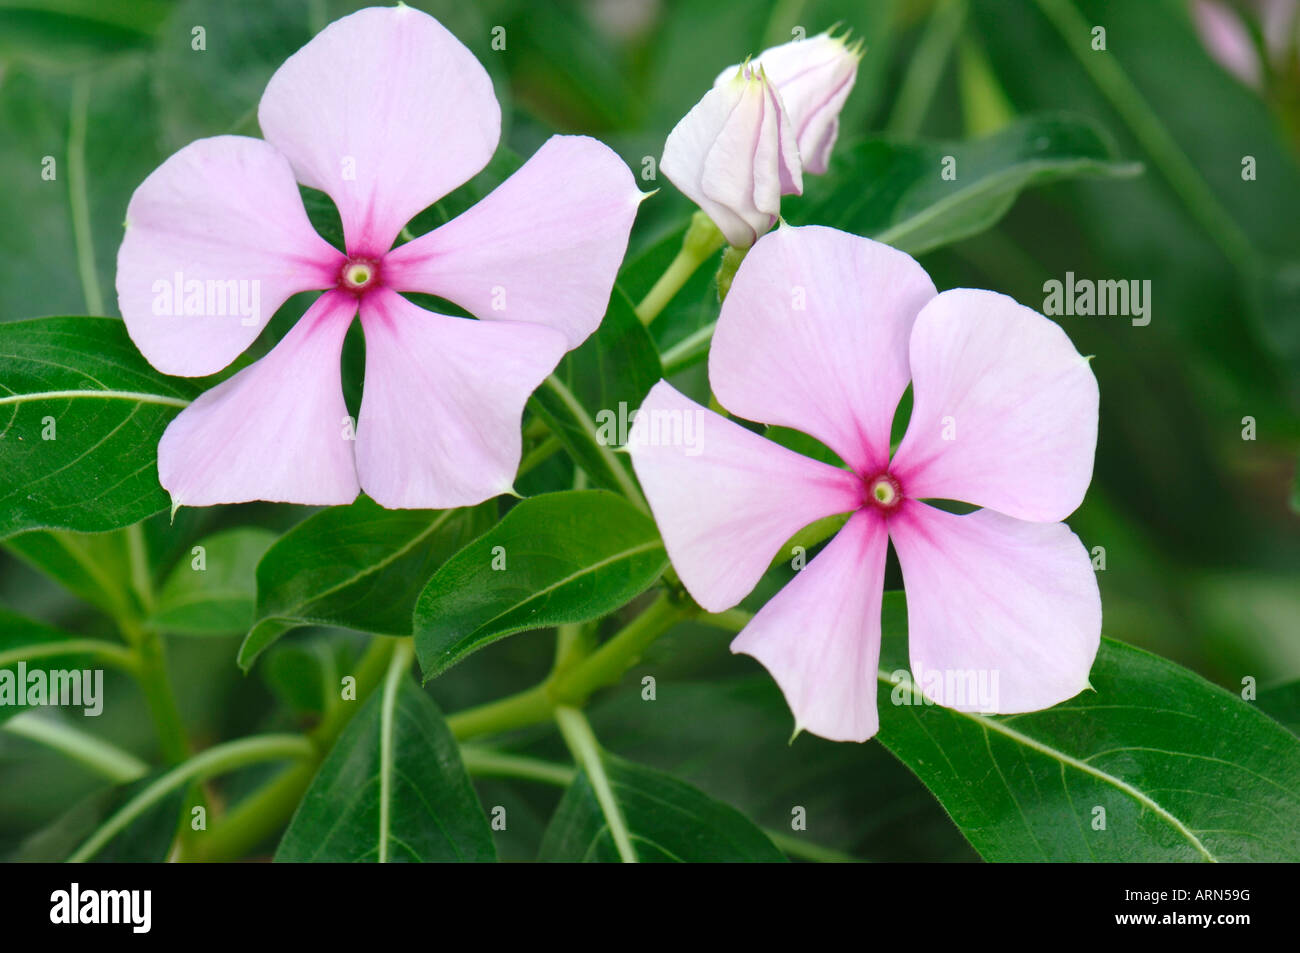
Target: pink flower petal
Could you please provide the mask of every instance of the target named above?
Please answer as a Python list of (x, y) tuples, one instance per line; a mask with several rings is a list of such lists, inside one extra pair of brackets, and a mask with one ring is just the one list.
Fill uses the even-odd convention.
[(731, 412), (747, 419), (799, 429), (821, 440), (864, 477), (873, 476), (887, 465), (893, 412), (908, 383), (907, 344), (915, 315), (936, 294), (932, 281), (912, 258), (883, 244), (824, 227), (782, 227), (757, 242), (740, 267), (721, 311), (709, 361), (710, 379), (718, 400)]
[(1020, 519), (1055, 523), (1079, 506), (1091, 480), (1097, 432), (1099, 390), (1092, 370), (1057, 324), (1006, 296), (992, 292), (960, 289), (939, 294), (918, 316), (909, 346), (914, 402), (909, 428), (897, 451), (892, 470), (908, 497), (958, 500), (989, 507)]
[(283, 302), (294, 293), (333, 286), (344, 257), (320, 237), (310, 226), (287, 160), (271, 146), (260, 140), (231, 135), (195, 141), (170, 157), (137, 188), (127, 208), (125, 235), (118, 254), (116, 286), (119, 306), (131, 338), (149, 362), (168, 375), (203, 376), (222, 369), (250, 345)]
[(259, 121), (265, 137), (288, 157), (301, 183), (329, 193), (339, 209), (350, 254), (376, 256), (388, 251), (400, 230), (414, 215), (481, 171), (495, 150), (500, 134), (500, 110), (487, 72), (467, 48), (431, 16), (408, 6), (365, 9), (333, 22), (282, 65), (270, 79), (259, 106)]
[(446, 298), (482, 319), (501, 319), (545, 325), (562, 331), (572, 349), (600, 325), (642, 195), (625, 163), (607, 145), (583, 136), (556, 136), (547, 141), (529, 161), (481, 202), (444, 226), (394, 249), (384, 261), (384, 283), (398, 290), (424, 292)]
[(910, 658), (916, 684), (930, 698), (949, 707), (1005, 714), (1048, 708), (1084, 690), (1099, 644), (1102, 617), (1099, 590), (1087, 550), (1065, 523), (1027, 523), (987, 509), (959, 516), (910, 500), (891, 520), (888, 529), (898, 555), (907, 593)]
[(801, 528), (823, 517), (854, 510), (861, 504), (861, 483), (851, 474), (790, 451), (691, 401), (663, 380), (651, 389), (638, 413), (627, 443), (633, 464), (664, 539), (667, 551), (684, 585), (700, 605), (712, 612), (734, 606), (752, 589), (782, 545)]
[(356, 448), (361, 487), (377, 502), (388, 508), (446, 508), (469, 506), (510, 491), (521, 457), (520, 421), (526, 399), (552, 371), (566, 350), (563, 336), (550, 328), (510, 321), (484, 322), (436, 314), (420, 308), (389, 289), (379, 289), (362, 299), (361, 318), (366, 338), (366, 369)]
[(747, 248), (770, 228), (779, 213), (781, 194), (802, 192), (802, 172), (793, 128), (781, 105), (778, 93), (761, 72), (745, 66), (709, 91), (668, 134), (660, 166), (664, 175), (706, 213), (733, 246)]
[(358, 493), (351, 438), (351, 427), (341, 389), (340, 360), (343, 341), (356, 310), (356, 299), (340, 291), (323, 294), (268, 355), (199, 397), (170, 423), (158, 445), (159, 482), (168, 490), (175, 505), (200, 506), (261, 500), (318, 505), (349, 504)]
[(759, 611), (732, 643), (732, 651), (752, 655), (764, 665), (780, 686), (795, 717), (797, 728), (834, 741), (865, 741), (878, 731), (876, 692), (881, 633), (881, 616), (887, 537), (884, 521), (871, 509), (859, 510), (821, 553)]
[(1193, 0), (1192, 7), (1193, 21), (1208, 52), (1222, 66), (1247, 85), (1260, 88), (1262, 68), (1257, 47), (1240, 15), (1229, 5), (1217, 0)]
[(803, 169), (809, 173), (821, 174), (826, 171), (830, 154), (838, 133), (838, 117), (853, 87), (860, 57), (842, 38), (823, 34), (789, 42), (766, 50), (753, 63), (761, 67), (778, 90), (794, 128)]

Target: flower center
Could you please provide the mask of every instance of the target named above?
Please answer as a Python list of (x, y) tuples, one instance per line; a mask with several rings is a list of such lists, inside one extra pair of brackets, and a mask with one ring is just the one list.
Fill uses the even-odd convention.
[(866, 502), (885, 512), (894, 510), (903, 500), (902, 488), (897, 479), (888, 472), (884, 472), (866, 482)]
[(377, 284), (379, 273), (379, 262), (368, 258), (350, 258), (342, 267), (340, 271), (339, 282), (340, 287), (359, 293)]

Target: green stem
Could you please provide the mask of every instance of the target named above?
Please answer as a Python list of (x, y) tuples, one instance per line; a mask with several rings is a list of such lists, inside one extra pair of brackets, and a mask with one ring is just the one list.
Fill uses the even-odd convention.
[(496, 734), (549, 720), (554, 706), (549, 690), (550, 682), (544, 682), (525, 691), (450, 715), (445, 721), (456, 738), (463, 741), (484, 735)]
[(119, 784), (135, 781), (150, 772), (148, 764), (131, 754), (99, 738), (52, 718), (39, 716), (32, 712), (23, 712), (6, 721), (2, 728), (11, 734), (39, 743), (80, 763), (113, 782)]
[(413, 639), (402, 639), (394, 649), (385, 677), (380, 702), (380, 766), (379, 829), (377, 862), (387, 864), (391, 824), (390, 818), (392, 795), (391, 789), (394, 758), (394, 723), (398, 691), (414, 659)]
[(862, 863), (862, 860), (845, 853), (810, 842), (803, 838), (770, 829), (763, 829), (767, 835), (780, 850), (788, 855), (822, 863)]
[(665, 592), (640, 614), (578, 665), (558, 675), (551, 687), (552, 694), (561, 704), (580, 705), (596, 690), (617, 681), (625, 671), (637, 662), (646, 648), (678, 622), (698, 612), (696, 606), (680, 602)]
[(286, 769), (261, 788), (241, 801), (194, 846), (194, 856), (184, 858), (205, 861), (229, 861), (244, 857), (287, 823), (311, 783), (321, 762), (338, 736), (365, 700), (384, 678), (399, 640), (385, 637), (374, 637), (355, 670), (357, 696), (355, 701), (338, 705), (327, 714), (307, 738), (314, 752), (309, 760)]
[(530, 757), (513, 754), (471, 744), (461, 746), (461, 756), (466, 769), (474, 777), (507, 777), (520, 778), (566, 788), (577, 774), (573, 767)]
[(548, 459), (563, 447), (561, 442), (555, 435), (547, 435), (542, 442), (535, 446), (524, 455), (518, 468), (516, 478), (527, 473)]
[(135, 627), (135, 623), (127, 623), (125, 632), (129, 633), (128, 640), (135, 643), (138, 662), (138, 680), (157, 731), (164, 760), (169, 764), (178, 764), (190, 755), (190, 748), (167, 670), (165, 651), (161, 636), (156, 632)]
[(716, 320), (702, 327), (666, 350), (661, 355), (661, 364), (664, 377), (669, 377), (697, 363), (707, 356), (711, 340), (716, 328)]
[(562, 670), (557, 670), (544, 682), (525, 691), (448, 716), (447, 723), (456, 738), (462, 741), (485, 735), (502, 733), (549, 720), (557, 706), (581, 706), (594, 691), (616, 681), (640, 656), (651, 643), (678, 622), (699, 613), (698, 607), (664, 594), (610, 639), (581, 661)]
[(104, 305), (96, 268), (94, 243), (91, 229), (87, 188), (85, 144), (89, 104), (90, 80), (83, 76), (74, 81), (71, 101), (68, 146), (68, 164), (69, 201), (78, 267), (88, 315), (104, 315)]
[(1108, 100), (1143, 148), (1151, 157), (1175, 192), (1240, 274), (1249, 275), (1253, 271), (1254, 253), (1249, 238), (1218, 200), (1213, 191), (1110, 52), (1093, 51), (1090, 45), (1090, 25), (1068, 0), (1035, 0), (1097, 87)]
[(586, 718), (579, 709), (561, 706), (554, 709), (555, 720), (575, 761), (587, 776), (605, 819), (612, 840), (622, 863), (638, 863), (638, 858), (632, 846), (627, 825), (606, 773), (598, 743)]
[(684, 236), (681, 249), (635, 310), (642, 323), (648, 325), (655, 319), (701, 265), (725, 244), (725, 238), (715, 224), (701, 211), (696, 211)]
[(889, 133), (902, 137), (912, 137), (917, 134), (928, 111), (965, 17), (966, 9), (964, 0), (937, 0), (933, 10), (911, 59), (886, 128)]
[(171, 792), (194, 781), (199, 781), (257, 763), (274, 760), (308, 758), (316, 752), (309, 740), (301, 736), (280, 734), (249, 737), (210, 748), (172, 769), (133, 798), (108, 820), (68, 859), (72, 863), (83, 862), (93, 857), (112, 839), (152, 806)]
[(703, 614), (699, 616), (699, 621), (717, 628), (733, 632), (739, 632), (753, 619), (753, 614), (740, 608), (733, 608), (717, 613)]
[(28, 661), (53, 656), (90, 655), (109, 665), (134, 675), (138, 674), (139, 666), (137, 655), (119, 644), (100, 639), (78, 638), (23, 646), (4, 652), (0, 652), (0, 667), (6, 667), (20, 661)]

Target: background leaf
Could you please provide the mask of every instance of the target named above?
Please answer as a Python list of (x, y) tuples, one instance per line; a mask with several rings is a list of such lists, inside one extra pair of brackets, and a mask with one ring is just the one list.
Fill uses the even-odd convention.
[(416, 603), (414, 618), (415, 642), (420, 665), (428, 679), (438, 675), (469, 654), (498, 639), (522, 631), (598, 618), (619, 608), (649, 587), (668, 563), (653, 521), (627, 501), (604, 490), (548, 493), (519, 503), (499, 524), (451, 558), (432, 577)]
[(290, 862), (392, 862), (493, 861), (496, 855), (486, 818), (460, 761), (458, 749), (433, 701), (404, 674), (373, 694), (343, 732), (309, 788), (276, 853), (276, 860)]
[[(614, 796), (619, 805), (638, 859), (642, 862), (783, 862), (785, 858), (768, 837), (742, 814), (676, 778), (605, 753), (601, 758)], [(619, 857), (589, 779), (580, 771), (561, 801), (544, 836), (538, 860), (548, 862), (619, 862)]]
[(215, 635), (247, 632), (253, 620), (257, 591), (255, 572), (259, 561), (277, 537), (274, 532), (258, 527), (240, 527), (222, 531), (202, 539), (197, 545), (203, 548), (204, 570), (194, 569), (197, 556), (179, 561), (160, 589), (150, 624), (158, 630), (187, 635)]
[[(784, 216), (794, 224), (820, 224), (871, 237), (916, 255), (985, 230), (999, 221), (1025, 187), (1077, 176), (1132, 176), (1141, 170), (1140, 164), (1121, 162), (1096, 123), (1082, 116), (1045, 115), (1026, 117), (989, 136), (964, 142), (916, 143), (871, 138), (851, 148), (837, 151), (827, 177), (810, 177), (802, 201), (794, 200)], [(942, 174), (947, 156), (953, 158), (953, 179), (945, 179)]]
[(436, 568), (486, 525), (487, 507), (444, 511), (386, 510), (364, 496), (349, 506), (327, 508), (304, 521), (280, 538), (267, 552), (257, 567), (257, 619), (240, 649), (239, 664), (247, 670), (264, 649), (293, 627), (312, 624), (340, 626), (380, 635), (410, 635), (411, 614), (416, 598)]
[[(566, 355), (553, 376), (567, 388), (567, 396), (544, 384), (534, 395), (532, 405), (538, 408), (550, 428), (596, 485), (618, 491), (629, 482), (630, 463), (627, 457), (612, 453), (612, 445), (598, 441), (599, 427), (611, 420), (624, 421), (637, 409), (648, 390), (663, 376), (658, 353), (648, 331), (637, 317), (627, 296), (616, 286), (601, 326), (577, 349)], [(627, 435), (614, 430), (615, 446)], [(577, 400), (577, 408), (566, 398), (570, 395)]]

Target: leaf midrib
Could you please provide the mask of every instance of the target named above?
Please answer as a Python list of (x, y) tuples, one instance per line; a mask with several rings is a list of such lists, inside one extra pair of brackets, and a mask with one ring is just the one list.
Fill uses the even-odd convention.
[[(992, 718), (954, 709), (945, 709), (948, 713), (962, 717), (977, 724), (986, 731), (994, 731), (1040, 754), (1097, 779), (1117, 789), (1148, 809), (1184, 838), (1209, 862), (1219, 861), (1189, 828), (1176, 816), (1142, 791), (1119, 778), (1020, 732)], [(878, 681), (894, 688), (897, 684), (892, 680), (891, 673), (878, 669)]]

